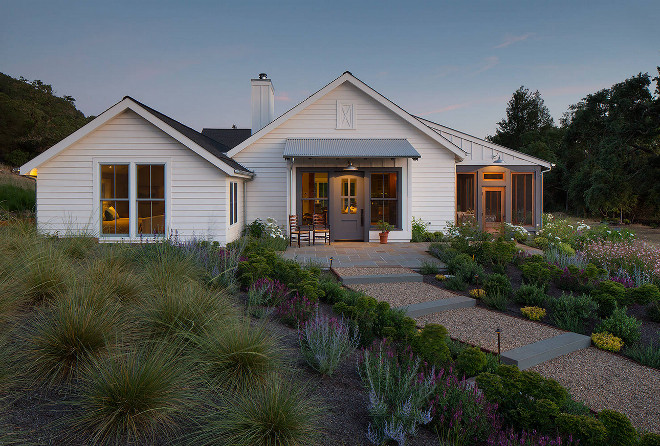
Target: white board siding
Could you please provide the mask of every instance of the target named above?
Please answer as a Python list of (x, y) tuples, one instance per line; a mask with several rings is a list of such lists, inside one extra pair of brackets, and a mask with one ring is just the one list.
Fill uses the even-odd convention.
[(181, 238), (197, 237), (210, 239), (225, 243), (227, 222), (226, 203), (227, 189), (226, 174), (132, 111), (126, 111), (112, 119), (39, 167), (37, 181), (37, 219), (39, 229), (45, 232), (63, 234), (85, 230), (95, 235), (99, 234), (99, 207), (98, 198), (95, 194), (95, 169), (99, 162), (166, 162), (169, 175), (167, 182), (168, 205), (166, 211), (169, 231), (176, 231)]
[[(401, 235), (410, 238), (410, 225), (412, 216), (431, 222), (430, 230), (443, 229), (446, 223), (454, 221), (455, 198), (455, 159), (454, 154), (349, 83), (344, 83), (234, 156), (235, 160), (255, 172), (256, 176), (247, 186), (247, 222), (272, 216), (281, 224), (287, 221), (287, 165), (283, 152), (286, 138), (406, 138), (422, 157), (417, 161), (410, 160), (411, 166), (410, 192), (411, 202), (410, 211), (404, 211), (403, 228)], [(353, 103), (355, 107), (355, 129), (336, 129), (337, 100), (347, 103)], [(407, 210), (407, 202), (403, 206)]]

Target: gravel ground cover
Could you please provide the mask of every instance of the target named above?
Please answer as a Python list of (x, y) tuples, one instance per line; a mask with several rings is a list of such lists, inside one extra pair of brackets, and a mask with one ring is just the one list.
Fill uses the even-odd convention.
[(332, 269), (340, 276), (352, 276), (375, 275), (384, 275), (407, 274), (416, 273), (412, 270), (404, 267), (339, 267)]
[(562, 334), (563, 331), (537, 323), (478, 307), (472, 307), (445, 311), (415, 318), (422, 325), (433, 323), (440, 324), (446, 327), (450, 337), (475, 345), (479, 345), (483, 348), (493, 352), (497, 352), (497, 340), (496, 329), (501, 327), (501, 351), (509, 350)]
[(456, 294), (447, 291), (422, 282), (396, 282), (392, 283), (357, 284), (351, 285), (351, 288), (373, 297), (378, 300), (387, 302), (393, 307), (405, 306), (418, 303), (456, 297)]
[(620, 356), (590, 347), (561, 356), (531, 368), (546, 377), (555, 379), (570, 391), (575, 398), (582, 401), (594, 410), (612, 409), (626, 414), (637, 428), (660, 434), (660, 371), (636, 363)]

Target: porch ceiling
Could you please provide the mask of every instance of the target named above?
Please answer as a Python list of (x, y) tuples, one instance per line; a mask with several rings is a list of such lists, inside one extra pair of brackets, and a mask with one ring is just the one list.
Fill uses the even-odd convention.
[(285, 158), (304, 157), (325, 158), (420, 158), (420, 155), (406, 139), (330, 139), (308, 138), (290, 138), (286, 140), (283, 156)]

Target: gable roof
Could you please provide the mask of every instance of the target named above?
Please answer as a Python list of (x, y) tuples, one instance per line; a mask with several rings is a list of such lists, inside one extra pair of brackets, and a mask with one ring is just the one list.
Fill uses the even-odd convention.
[(451, 128), (442, 125), (418, 116), (414, 117), (437, 132), (442, 133), (469, 141), (509, 156), (545, 167), (549, 169), (553, 167), (553, 164), (545, 160), (502, 146)]
[(72, 145), (116, 116), (129, 109), (136, 113), (223, 171), (231, 176), (252, 177), (252, 172), (234, 160), (228, 157), (225, 153), (229, 148), (218, 142), (126, 95), (122, 100), (102, 113), (93, 120), (81, 128), (19, 168), (21, 175), (26, 175), (31, 171)]
[(456, 157), (462, 160), (466, 157), (466, 152), (454, 144), (443, 136), (426, 125), (382, 95), (354, 76), (348, 70), (340, 76), (280, 116), (229, 151), (227, 155), (232, 157), (257, 140), (279, 126), (334, 89), (345, 82), (350, 83), (378, 102), (383, 105), (395, 114), (455, 154)]
[(227, 147), (228, 150), (233, 148), (251, 136), (252, 132), (251, 129), (242, 129), (234, 128), (226, 129), (204, 128), (201, 133), (222, 144)]

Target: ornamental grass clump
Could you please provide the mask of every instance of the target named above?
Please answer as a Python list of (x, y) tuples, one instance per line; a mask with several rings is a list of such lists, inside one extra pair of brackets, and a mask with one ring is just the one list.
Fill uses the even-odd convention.
[(316, 398), (303, 386), (298, 385), (294, 380), (290, 380), (271, 374), (263, 382), (237, 392), (223, 395), (223, 402), (205, 415), (197, 431), (189, 436), (189, 443), (198, 446), (213, 446), (219, 444), (238, 446), (291, 446), (314, 445), (322, 433), (320, 415), (324, 408)]
[(660, 345), (653, 340), (648, 344), (644, 345), (639, 342), (630, 347), (626, 348), (624, 352), (625, 355), (646, 366), (660, 369)]
[(205, 335), (195, 339), (197, 361), (213, 386), (222, 389), (235, 390), (265, 380), (268, 374), (279, 370), (283, 363), (283, 355), (277, 340), (266, 329), (265, 325), (250, 326), (249, 321), (233, 322), (227, 326), (221, 327)]
[(72, 266), (69, 260), (63, 255), (61, 251), (55, 248), (52, 243), (40, 242), (31, 246), (26, 260), (25, 267), (17, 271), (16, 280), (25, 284), (26, 294), (33, 303), (39, 303), (45, 300), (49, 300), (59, 293), (63, 292), (66, 286), (67, 280), (71, 275), (72, 270)]
[(427, 424), (432, 420), (429, 400), (436, 386), (436, 378), (434, 369), (428, 372), (421, 371), (420, 359), (411, 353), (408, 357), (400, 359), (396, 351), (384, 342), (377, 342), (363, 352), (358, 361), (358, 372), (369, 395), (368, 411), (371, 419), (367, 433), (367, 439), (373, 444), (379, 445), (386, 441), (395, 441), (400, 445), (404, 445), (407, 435), (414, 435), (419, 424)]
[(619, 352), (624, 344), (621, 338), (615, 336), (610, 333), (604, 332), (594, 333), (591, 336), (592, 341), (597, 348), (604, 350), (615, 352)]
[(190, 419), (197, 397), (190, 382), (191, 370), (187, 363), (169, 346), (159, 344), (131, 348), (110, 356), (96, 359), (87, 366), (78, 391), (71, 403), (75, 411), (68, 434), (77, 444), (84, 437), (84, 444), (155, 444), (167, 440), (185, 421)]
[(543, 308), (533, 306), (521, 307), (521, 313), (529, 319), (533, 321), (540, 321), (546, 314), (546, 310)]
[(100, 288), (89, 282), (80, 282), (71, 286), (66, 293), (56, 296), (52, 306), (41, 308), (24, 329), (24, 346), (22, 354), (26, 355), (29, 373), (37, 381), (51, 383), (70, 379), (78, 375), (79, 368), (89, 360), (100, 357), (111, 348), (117, 335), (126, 325), (126, 320), (118, 303), (110, 299)]
[(356, 330), (351, 330), (348, 325), (343, 319), (331, 318), (321, 315), (317, 312), (316, 316), (303, 325), (299, 330), (299, 341), (302, 355), (308, 364), (321, 374), (330, 376), (339, 365), (343, 361), (359, 346), (359, 336)]

